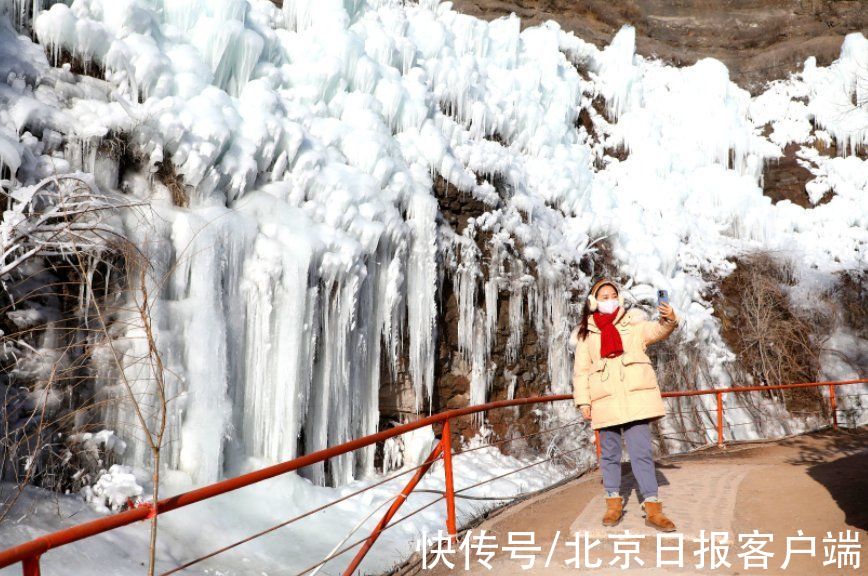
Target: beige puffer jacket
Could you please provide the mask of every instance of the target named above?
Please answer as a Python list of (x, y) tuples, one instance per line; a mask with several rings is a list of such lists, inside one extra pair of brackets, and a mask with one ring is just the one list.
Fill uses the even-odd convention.
[(656, 419), (664, 416), (664, 407), (654, 368), (645, 352), (646, 346), (667, 338), (680, 323), (679, 317), (673, 322), (648, 321), (646, 313), (635, 308), (625, 311), (621, 308), (616, 316), (615, 325), (621, 337), (624, 350), (623, 354), (614, 358), (600, 358), (601, 334), (591, 315), (588, 322), (589, 333), (586, 339), (578, 341), (578, 329), (573, 331), (570, 342), (576, 348), (573, 377), (574, 400), (576, 405), (587, 404), (591, 406), (592, 429), (596, 429), (648, 418)]

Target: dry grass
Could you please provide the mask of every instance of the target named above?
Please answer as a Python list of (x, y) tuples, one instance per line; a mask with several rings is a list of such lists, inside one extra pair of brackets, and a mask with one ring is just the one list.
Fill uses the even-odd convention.
[[(797, 309), (790, 302), (785, 288), (794, 284), (792, 265), (768, 253), (760, 252), (741, 257), (736, 260), (736, 269), (721, 282), (719, 290), (714, 299), (714, 313), (721, 322), (721, 332), (724, 340), (736, 354), (740, 368), (754, 384), (774, 385), (787, 383), (816, 381), (819, 375), (819, 360), (823, 342), (832, 330), (833, 316), (821, 305), (809, 311)], [(815, 388), (784, 391), (782, 397), (789, 410), (816, 409), (819, 393)]]
[(160, 182), (167, 187), (170, 192), (174, 205), (181, 207), (187, 207), (189, 204), (189, 196), (182, 177), (178, 173), (170, 155), (166, 152), (165, 159), (157, 164), (158, 169), (155, 175)]
[[(722, 338), (736, 355), (736, 363), (724, 367), (734, 386), (818, 381), (820, 374), (820, 354), (827, 350), (825, 343), (839, 321), (864, 338), (868, 337), (866, 322), (868, 307), (867, 275), (860, 271), (841, 274), (838, 282), (833, 289), (816, 295), (817, 304), (808, 311), (794, 306), (787, 295), (787, 288), (795, 284), (792, 265), (770, 253), (756, 253), (737, 259), (735, 271), (721, 282), (711, 297), (715, 315), (721, 322)], [(714, 382), (709, 361), (695, 344), (683, 344), (676, 332), (673, 336), (649, 348), (648, 353), (655, 365), (661, 390), (694, 389), (697, 382)], [(818, 389), (797, 389), (771, 393), (794, 415), (811, 413), (826, 416), (827, 405)], [(687, 435), (687, 442), (705, 443), (704, 423), (696, 411), (695, 400), (685, 398), (668, 402), (669, 418), (677, 420), (683, 430), (697, 430), (697, 438)], [(758, 399), (757, 394), (746, 394), (742, 396), (750, 408)], [(762, 413), (758, 408), (754, 418), (760, 418)]]
[(833, 292), (832, 296), (837, 299), (837, 303), (841, 310), (843, 322), (863, 339), (868, 339), (868, 272), (860, 270), (858, 271), (848, 271), (840, 274), (838, 284)]
[[(148, 158), (143, 152), (140, 146), (133, 142), (130, 133), (111, 131), (100, 142), (100, 152), (108, 155), (118, 162), (118, 171), (120, 180), (127, 171), (139, 171), (148, 163)], [(189, 195), (187, 187), (173, 162), (171, 154), (164, 151), (164, 160), (156, 164), (156, 171), (153, 176), (168, 189), (175, 205), (181, 207), (187, 207), (189, 203)]]

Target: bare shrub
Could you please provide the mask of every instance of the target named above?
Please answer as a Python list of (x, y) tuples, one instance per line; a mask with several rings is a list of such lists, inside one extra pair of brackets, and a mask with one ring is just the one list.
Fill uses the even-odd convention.
[[(802, 310), (792, 306), (785, 288), (794, 284), (792, 264), (766, 252), (758, 252), (739, 257), (734, 271), (722, 281), (714, 299), (714, 313), (721, 321), (723, 338), (735, 353), (740, 367), (755, 384), (773, 385), (789, 383), (815, 381), (819, 375), (819, 359), (823, 343), (832, 329), (832, 317), (822, 306), (809, 310)], [(786, 403), (787, 410), (800, 411), (817, 408), (819, 397), (818, 389), (792, 389), (776, 394)]]
[(170, 155), (166, 152), (166, 158), (162, 161), (157, 163), (157, 171), (155, 174), (156, 179), (167, 187), (171, 194), (174, 205), (181, 207), (187, 207), (189, 204), (189, 195), (185, 184), (181, 175), (178, 174), (175, 166)]
[(868, 273), (864, 270), (856, 270), (839, 273), (839, 280), (833, 292), (833, 296), (837, 297), (837, 304), (840, 308), (843, 322), (863, 339), (868, 339)]
[[(152, 264), (125, 236), (118, 213), (139, 207), (121, 195), (104, 194), (81, 176), (67, 175), (50, 177), (34, 186), (19, 188), (8, 194), (0, 250), (0, 400), (0, 475), (14, 487), (0, 494), (0, 521), (7, 517), (27, 485), (35, 485), (57, 492), (75, 492), (98, 478), (123, 452), (124, 441), (104, 429), (107, 408), (124, 406), (133, 422), (117, 422), (127, 440), (136, 437), (149, 448), (153, 503), (158, 501), (162, 450), (167, 427), (168, 403), (166, 380), (173, 377), (163, 364), (151, 324), (152, 291), (159, 291), (170, 273), (155, 279)], [(149, 574), (153, 574), (157, 532), (157, 515), (152, 516)], [(127, 154), (123, 138), (111, 142), (120, 155)], [(146, 343), (138, 348), (130, 345), (137, 337)], [(129, 374), (142, 374), (143, 383), (134, 381)]]

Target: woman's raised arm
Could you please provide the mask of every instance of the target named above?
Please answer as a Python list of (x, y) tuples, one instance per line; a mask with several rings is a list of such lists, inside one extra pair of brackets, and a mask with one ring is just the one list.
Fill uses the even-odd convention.
[(657, 308), (662, 312), (659, 321), (644, 321), (642, 324), (642, 336), (646, 346), (663, 340), (669, 336), (679, 324), (679, 319), (675, 314), (674, 310), (668, 304), (663, 304)]

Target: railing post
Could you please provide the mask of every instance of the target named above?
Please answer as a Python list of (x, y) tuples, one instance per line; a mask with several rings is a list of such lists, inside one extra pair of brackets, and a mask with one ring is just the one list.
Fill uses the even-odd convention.
[(397, 495), (389, 509), (382, 518), (344, 572), (344, 576), (351, 576), (378, 538), (381, 532), (386, 529), (395, 514), (425, 474), (439, 457), (442, 451), (443, 445), (442, 441), (437, 443), (421, 467), (419, 467), (404, 489)]
[(451, 431), (449, 418), (443, 422), (442, 438), (445, 482), (445, 496), (447, 515), (446, 522), (447, 532), (453, 539), (457, 538), (455, 507), (454, 488), (454, 480), (452, 462)]
[(716, 392), (717, 410), (717, 443), (718, 447), (724, 447), (723, 428), (723, 401), (721, 392)]
[(23, 576), (40, 576), (41, 573), (40, 568), (40, 556), (32, 556), (27, 558), (22, 561)]
[(829, 394), (831, 411), (832, 415), (833, 429), (837, 431), (838, 429), (837, 413), (836, 404), (836, 400), (835, 385), (829, 385)]

